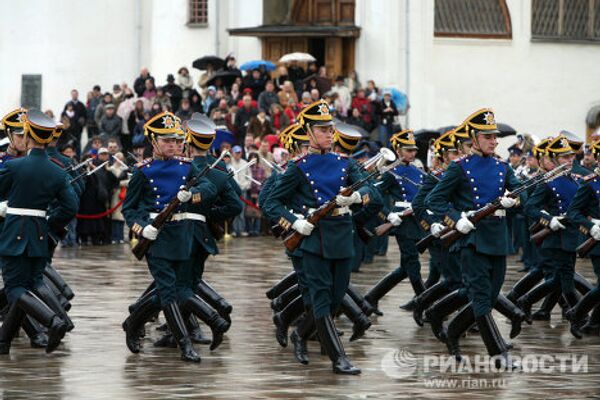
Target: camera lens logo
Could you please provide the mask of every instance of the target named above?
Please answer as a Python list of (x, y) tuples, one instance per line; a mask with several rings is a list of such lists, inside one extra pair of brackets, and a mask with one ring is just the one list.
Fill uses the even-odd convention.
[(409, 351), (403, 348), (396, 350), (391, 350), (384, 355), (381, 361), (381, 367), (385, 374), (389, 377), (397, 379), (406, 377), (411, 375), (417, 370), (417, 358)]

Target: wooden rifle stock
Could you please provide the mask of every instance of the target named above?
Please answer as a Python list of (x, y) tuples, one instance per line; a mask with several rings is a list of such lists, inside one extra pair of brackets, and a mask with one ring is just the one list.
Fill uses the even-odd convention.
[[(306, 221), (314, 225), (315, 225), (323, 218), (329, 214), (332, 210), (336, 208), (337, 204), (334, 197), (306, 218)], [(284, 242), (285, 246), (288, 251), (292, 252), (297, 249), (301, 242), (304, 236), (297, 231), (293, 230), (290, 234), (285, 237)], [(340, 195), (345, 196), (349, 196), (353, 191), (353, 187), (349, 187), (344, 189), (340, 193)]]
[(531, 235), (530, 240), (536, 244), (538, 246), (540, 246), (543, 242), (549, 235), (553, 233), (553, 232), (550, 228), (546, 227), (544, 227), (536, 232), (535, 234)]
[(589, 253), (596, 245), (599, 242), (592, 237), (590, 237), (584, 241), (581, 245), (577, 247), (576, 251), (578, 256), (581, 258), (585, 258)]
[(361, 224), (356, 223), (356, 228), (357, 234), (359, 237), (365, 244), (368, 243), (370, 239), (374, 236), (373, 232), (367, 229)]
[[(151, 225), (160, 230), (170, 219), (179, 206), (180, 202), (176, 195), (161, 212), (157, 216), (154, 220)], [(141, 260), (147, 252), (152, 242), (152, 241), (140, 235), (138, 242), (132, 249), (133, 253), (138, 260)], [(185, 191), (196, 185), (199, 177), (195, 176), (189, 180), (185, 186)]]
[[(437, 237), (430, 233), (416, 243), (416, 247), (417, 249), (421, 254), (425, 252), (426, 250), (436, 238)], [(448, 233), (453, 229), (447, 226), (440, 232), (440, 233), (438, 237), (440, 237)]]
[[(386, 234), (392, 229), (394, 228), (394, 226), (391, 222), (387, 222), (385, 223), (380, 225), (376, 227), (375, 232), (376, 235), (380, 237)], [(409, 217), (413, 215), (413, 211), (412, 209), (408, 209), (401, 213), (401, 218)]]

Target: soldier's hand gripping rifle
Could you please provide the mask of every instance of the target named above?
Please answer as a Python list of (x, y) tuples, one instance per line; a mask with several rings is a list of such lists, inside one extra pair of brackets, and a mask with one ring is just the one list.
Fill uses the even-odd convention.
[[(154, 226), (159, 232), (165, 224), (169, 221), (181, 203), (175, 195), (168, 204), (156, 217), (150, 225)], [(182, 190), (189, 190), (197, 184), (200, 178), (205, 175), (219, 163), (226, 153), (224, 152), (213, 164), (207, 165), (196, 175), (187, 181)], [(141, 235), (136, 245), (132, 248), (132, 252), (138, 260), (141, 260), (147, 252), (152, 242), (152, 241), (142, 236)]]
[[(370, 180), (396, 167), (403, 160), (398, 160), (393, 163), (383, 167), (373, 172), (356, 182), (340, 191), (339, 195), (344, 196), (349, 196), (364, 184)], [(316, 225), (323, 218), (330, 214), (331, 211), (336, 208), (337, 204), (334, 197), (322, 205), (309, 215), (306, 219), (311, 224)], [(284, 244), (288, 251), (293, 252), (300, 244), (304, 237), (305, 236), (294, 230), (284, 239)]]
[[(454, 229), (446, 225), (443, 230), (438, 233), (437, 236), (431, 233), (426, 236), (420, 240), (416, 244), (417, 249), (422, 255), (431, 244), (436, 238), (440, 238), (447, 234)], [(544, 175), (539, 174), (523, 182), (523, 185), (529, 185), (532, 183), (542, 179)], [(536, 228), (536, 232), (538, 231)]]
[[(391, 222), (387, 222), (380, 225), (375, 228), (375, 234), (378, 236), (382, 236), (388, 233), (394, 226)], [(421, 187), (422, 185), (413, 181), (409, 178), (391, 172), (394, 177), (398, 179), (404, 180), (408, 182), (417, 187)], [(404, 218), (412, 216), (414, 212), (412, 208), (408, 208), (400, 214), (400, 218)]]
[[(530, 236), (530, 240), (533, 242), (538, 246), (540, 246), (546, 238), (556, 231), (554, 231), (551, 228), (547, 227), (542, 227), (544, 228), (539, 229), (533, 234)], [(566, 222), (567, 220), (566, 216), (562, 215), (564, 216), (560, 216), (556, 218), (561, 224)]]
[[(570, 167), (566, 165), (562, 165), (538, 177), (532, 179), (531, 183), (524, 184), (506, 196), (512, 198), (517, 198), (522, 193), (542, 183), (546, 183), (558, 177), (566, 174), (570, 171)], [(502, 196), (487, 204), (481, 208), (470, 213), (467, 218), (468, 218), (474, 226), (484, 218), (491, 215), (502, 207), (500, 203)], [(444, 246), (448, 247), (461, 237), (464, 235), (461, 232), (455, 229), (453, 229), (440, 237)]]

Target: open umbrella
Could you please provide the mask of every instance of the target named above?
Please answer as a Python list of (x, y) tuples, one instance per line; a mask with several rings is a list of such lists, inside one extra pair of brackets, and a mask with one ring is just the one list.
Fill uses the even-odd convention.
[(219, 57), (215, 56), (205, 56), (195, 60), (192, 64), (192, 67), (201, 70), (206, 70), (208, 67), (208, 65), (212, 65), (213, 69), (217, 70), (221, 68), (225, 65), (225, 61)]
[(235, 143), (235, 138), (233, 134), (227, 130), (221, 129), (216, 129), (216, 133), (215, 138), (212, 144), (211, 145), (211, 150), (213, 153), (220, 148), (223, 143), (226, 142), (232, 145)]
[(283, 56), (279, 59), (280, 64), (281, 63), (285, 63), (294, 61), (303, 62), (313, 62), (317, 59), (308, 53), (296, 52), (293, 53), (290, 53)]
[(223, 70), (215, 73), (206, 83), (207, 86), (214, 85), (217, 80), (220, 79), (222, 86), (230, 86), (233, 84), (237, 77), (241, 77), (241, 73), (235, 70), (229, 71)]
[(275, 70), (276, 66), (275, 64), (269, 61), (263, 60), (252, 60), (254, 61), (250, 61), (246, 62), (240, 66), (240, 70), (248, 71), (260, 68), (263, 65), (266, 71), (271, 71)]

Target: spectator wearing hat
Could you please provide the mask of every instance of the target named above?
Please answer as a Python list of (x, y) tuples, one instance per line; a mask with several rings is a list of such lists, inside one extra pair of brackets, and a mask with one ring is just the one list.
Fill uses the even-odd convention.
[(207, 94), (203, 102), (203, 112), (208, 115), (209, 113), (209, 109), (211, 105), (215, 100), (216, 102), (216, 87), (212, 85), (207, 87)]
[(168, 74), (167, 79), (167, 84), (163, 88), (166, 95), (170, 100), (172, 109), (174, 113), (178, 111), (183, 94), (182, 88), (175, 83), (175, 79), (173, 74)]
[[(251, 181), (249, 177), (250, 171), (246, 170), (242, 170), (241, 172), (234, 175), (234, 178), (241, 190), (243, 198), (248, 198), (248, 190), (250, 189)], [(232, 157), (230, 161), (229, 167), (234, 170), (238, 170), (246, 166), (248, 162), (242, 157), (243, 151), (240, 146), (237, 145), (232, 148)], [(234, 218), (232, 229), (233, 229), (232, 236), (236, 237), (239, 236), (248, 236), (248, 234), (245, 223), (245, 214), (243, 210), (242, 213)]]
[(379, 120), (379, 140), (382, 145), (386, 146), (391, 136), (394, 132), (394, 120), (398, 113), (397, 109), (390, 92), (385, 92), (382, 100), (377, 103), (377, 113)]
[(102, 118), (100, 122), (99, 127), (101, 135), (107, 138), (117, 138), (121, 136), (123, 123), (121, 117), (117, 116), (115, 107), (112, 103), (105, 106), (105, 114)]

